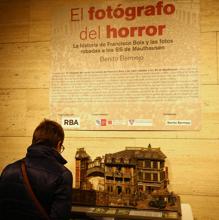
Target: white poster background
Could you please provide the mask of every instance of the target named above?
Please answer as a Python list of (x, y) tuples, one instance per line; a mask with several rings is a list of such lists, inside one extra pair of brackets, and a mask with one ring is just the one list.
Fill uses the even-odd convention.
[(50, 98), (52, 117), (61, 122), (65, 129), (80, 130), (189, 130), (200, 129), (200, 110), (198, 57), (199, 51), (199, 2), (195, 1), (174, 0), (166, 1), (151, 0), (139, 1), (82, 1), (71, 1), (55, 10), (53, 26), (52, 45), (52, 66)]

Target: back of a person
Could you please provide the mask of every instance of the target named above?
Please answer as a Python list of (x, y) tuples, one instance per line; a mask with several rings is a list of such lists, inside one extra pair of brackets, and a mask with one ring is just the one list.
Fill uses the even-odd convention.
[[(47, 147), (45, 143), (42, 145), (40, 144), (34, 145), (29, 149), (26, 158), (27, 173), (31, 184), (34, 191), (38, 199), (46, 210), (48, 212), (50, 211), (51, 207), (55, 194), (58, 190), (65, 189), (66, 185), (62, 183), (63, 179), (63, 175), (68, 175), (68, 170), (52, 156), (55, 153), (52, 148)], [(58, 208), (55, 212), (59, 212)]]
[(0, 178), (0, 208), (1, 218), (5, 220), (19, 219), (38, 220), (42, 219), (40, 211), (37, 209), (32, 200), (25, 185), (23, 176), (21, 170), (21, 161), (24, 160), (26, 165), (27, 175), (29, 179), (32, 189), (38, 200), (49, 216), (50, 219), (55, 220), (62, 220), (69, 219), (71, 206), (72, 188), (72, 173), (63, 165), (67, 162), (61, 155), (59, 151), (53, 145), (50, 141), (37, 141), (37, 142), (28, 147), (26, 157), (7, 166), (3, 171)]
[(2, 173), (0, 184), (0, 208), (1, 218), (5, 220), (10, 220), (15, 219), (35, 220), (40, 219), (40, 218), (35, 207), (32, 202), (29, 196), (23, 183), (23, 181), (21, 173), (21, 161), (18, 161), (13, 164), (11, 164), (6, 167), (6, 171)]

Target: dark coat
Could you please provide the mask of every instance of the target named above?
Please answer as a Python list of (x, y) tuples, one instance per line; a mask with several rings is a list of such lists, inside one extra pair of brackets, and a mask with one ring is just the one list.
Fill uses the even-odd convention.
[[(33, 189), (38, 199), (46, 210), (52, 220), (64, 220), (69, 219), (71, 207), (72, 195), (72, 173), (63, 165), (67, 162), (54, 148), (50, 147), (48, 143), (42, 143), (38, 144), (32, 145), (28, 148), (25, 159), (27, 168), (27, 174)], [(21, 171), (21, 159), (7, 166), (3, 171), (0, 178), (0, 218), (6, 220), (14, 220), (18, 219), (27, 220), (40, 220), (39, 214), (29, 196), (25, 188)]]

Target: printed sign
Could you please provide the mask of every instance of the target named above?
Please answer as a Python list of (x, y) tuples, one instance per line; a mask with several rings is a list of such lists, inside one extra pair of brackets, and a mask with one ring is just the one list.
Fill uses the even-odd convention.
[(85, 130), (195, 130), (200, 129), (200, 119), (199, 70), (198, 66), (199, 60), (199, 1), (169, 0), (164, 1), (154, 0), (126, 1), (122, 0), (102, 1), (82, 1), (70, 1), (65, 5), (57, 7), (54, 14), (52, 41), (52, 64), (50, 101), (52, 117), (59, 121), (66, 115), (77, 115), (80, 119), (79, 125), (66, 125), (65, 128)]

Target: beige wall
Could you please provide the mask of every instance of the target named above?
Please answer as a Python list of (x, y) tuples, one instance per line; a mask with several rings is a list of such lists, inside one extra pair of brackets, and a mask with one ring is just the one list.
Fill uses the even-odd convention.
[[(77, 147), (84, 147), (93, 156), (124, 149), (125, 146), (135, 146), (146, 147), (150, 142), (153, 147), (159, 146), (166, 155), (170, 176), (170, 188), (180, 195), (183, 203), (190, 203), (196, 220), (219, 220), (219, 214), (219, 100), (219, 0), (201, 0), (201, 85), (202, 107), (202, 127), (200, 131), (185, 132), (181, 131), (154, 131), (126, 132), (122, 131), (82, 132), (78, 131), (66, 132), (66, 136), (64, 157), (69, 161), (67, 165), (74, 172), (74, 154)], [(44, 118), (49, 118), (49, 79), (51, 56), (51, 21), (52, 7), (62, 0), (0, 0), (0, 172), (6, 164), (16, 160), (25, 155), (26, 147), (30, 144), (32, 132), (36, 125)]]

